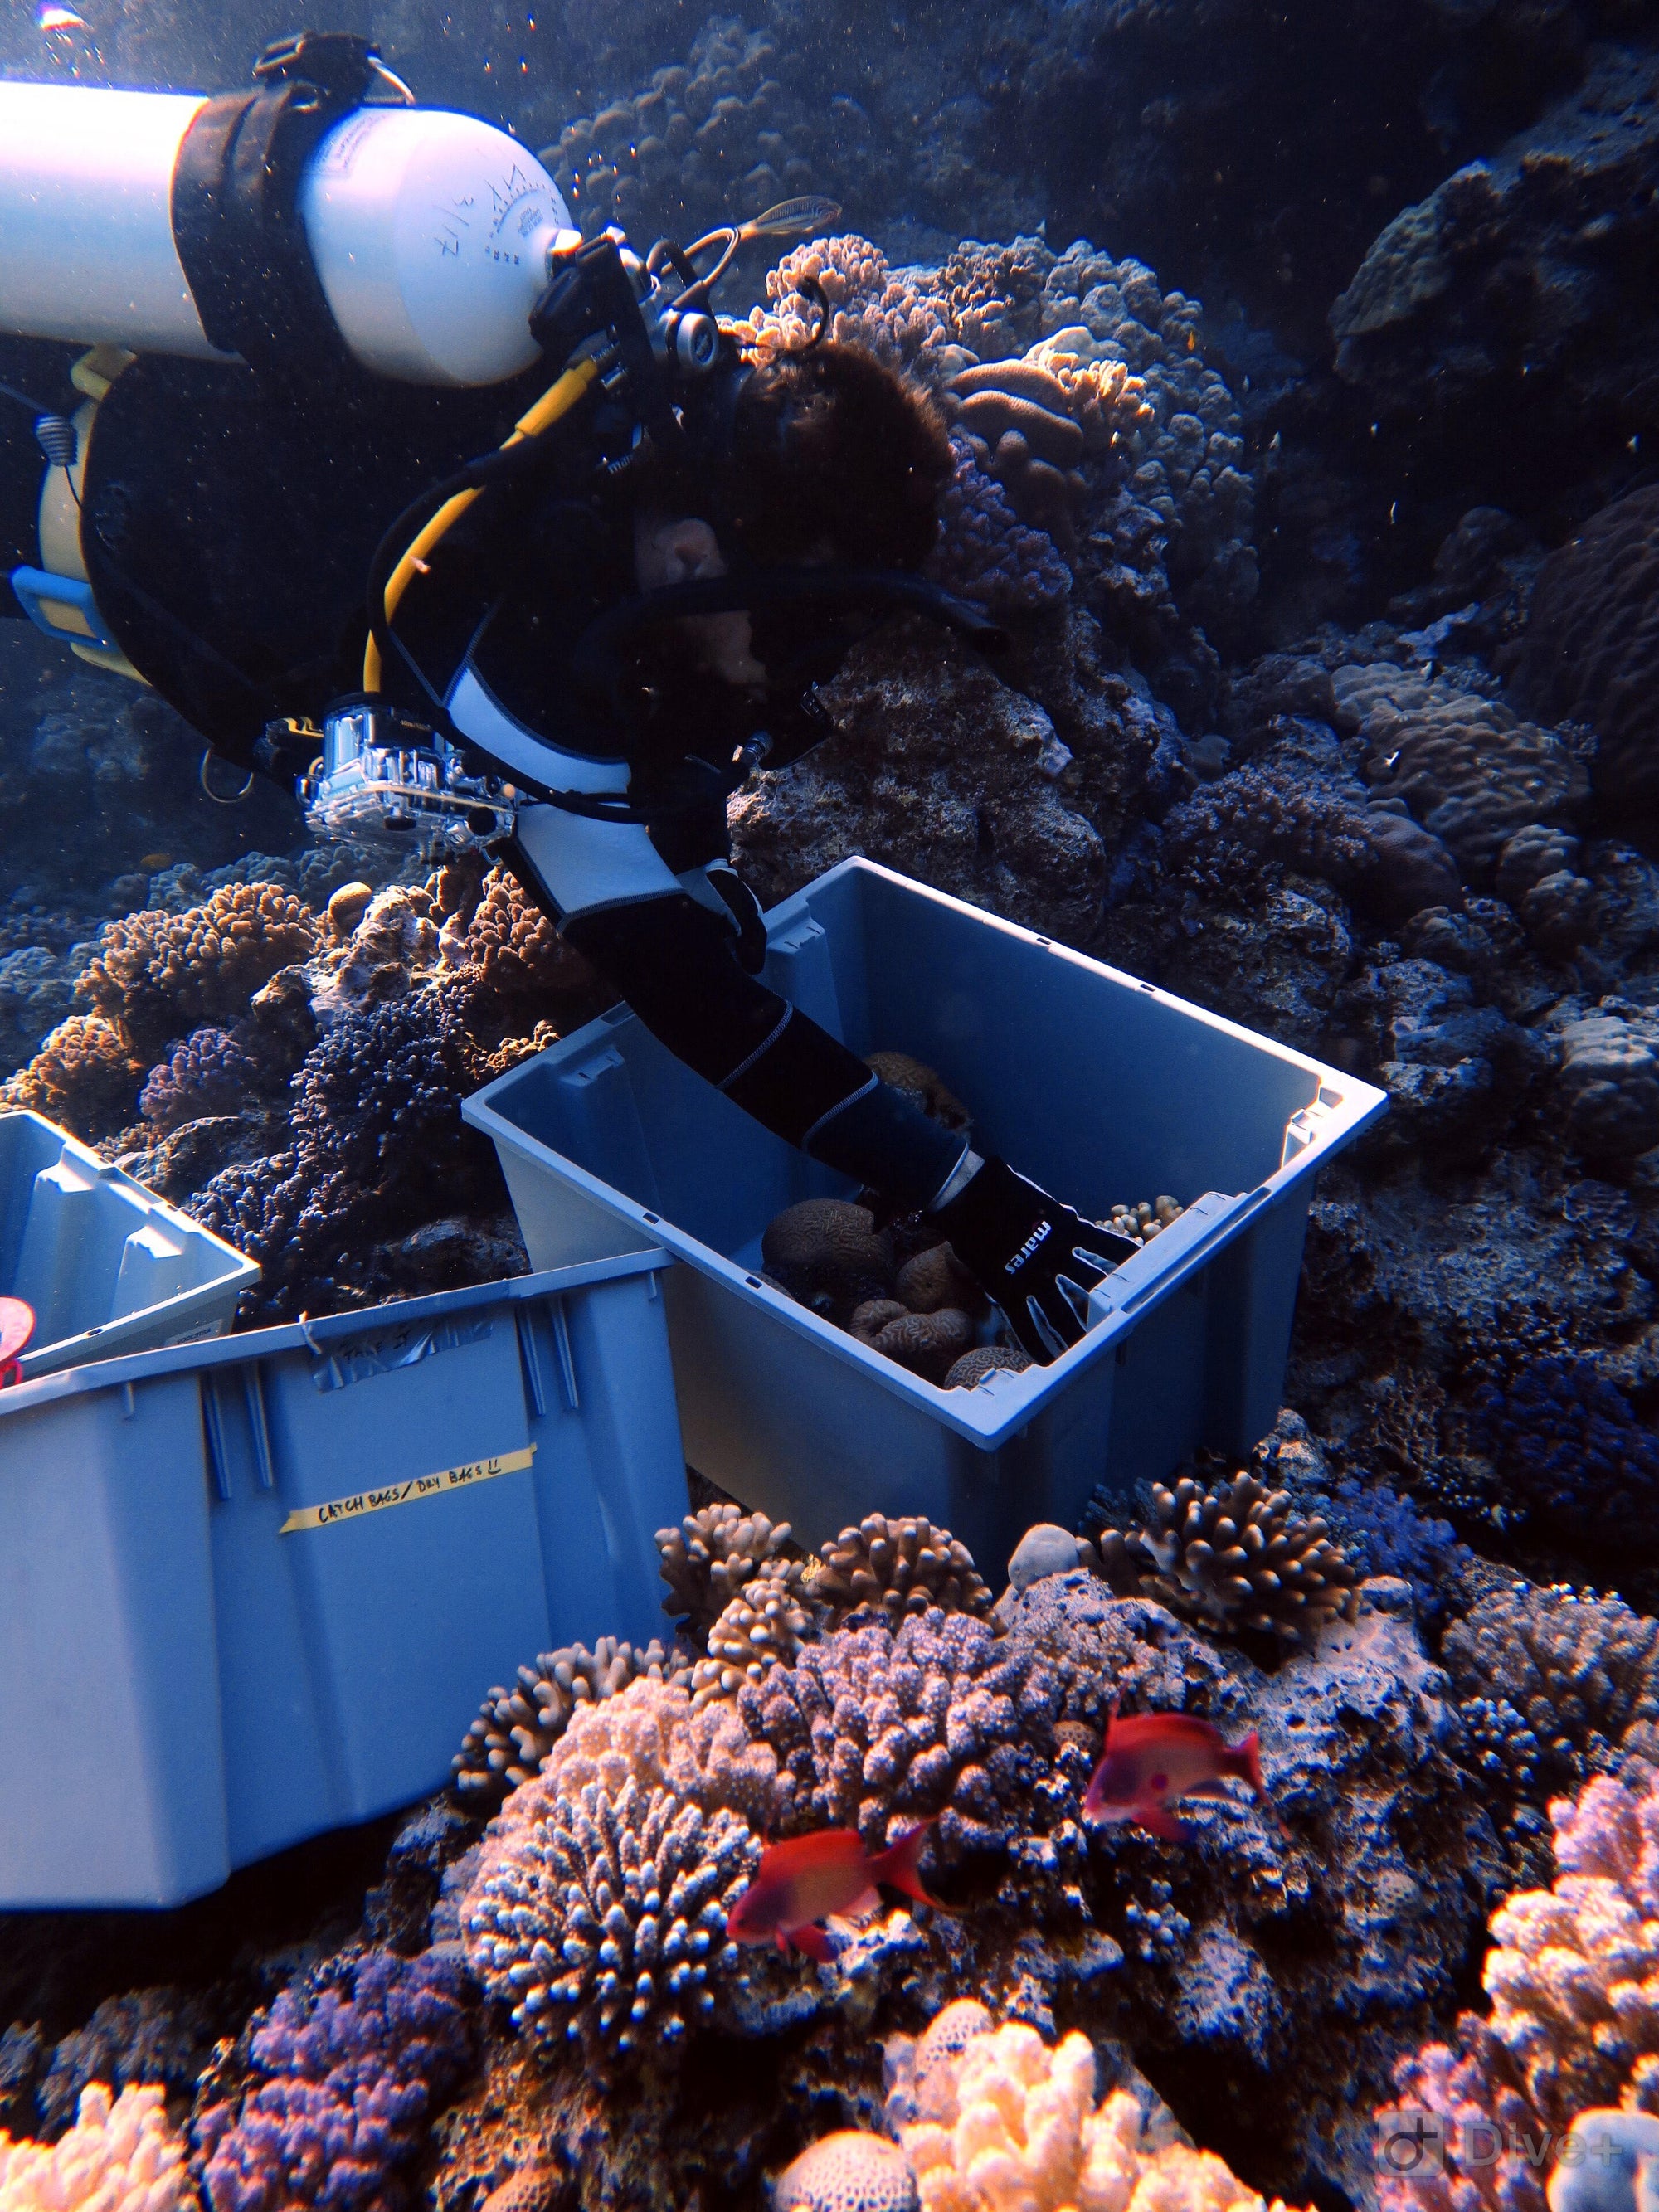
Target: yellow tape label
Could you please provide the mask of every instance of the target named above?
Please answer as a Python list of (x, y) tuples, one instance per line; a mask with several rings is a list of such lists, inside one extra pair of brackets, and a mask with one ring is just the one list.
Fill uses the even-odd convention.
[(516, 1451), (455, 1467), (376, 1490), (362, 1492), (291, 1512), (279, 1528), (279, 1534), (332, 1527), (379, 1512), (531, 1468), (537, 1448), (532, 1444)]

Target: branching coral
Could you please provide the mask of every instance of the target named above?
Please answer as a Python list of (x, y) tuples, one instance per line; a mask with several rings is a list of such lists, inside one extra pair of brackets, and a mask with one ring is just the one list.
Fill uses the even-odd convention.
[(708, 1631), (707, 1655), (695, 1662), (690, 1678), (694, 1708), (700, 1710), (714, 1700), (732, 1698), (744, 1682), (759, 1683), (772, 1668), (791, 1666), (816, 1626), (812, 1613), (799, 1601), (796, 1577), (786, 1571), (794, 1563), (787, 1563), (785, 1574), (760, 1574), (732, 1599)]
[(262, 1064), (233, 1030), (208, 1026), (192, 1032), (167, 1059), (152, 1069), (139, 1099), (139, 1111), (160, 1129), (170, 1129), (197, 1117), (236, 1112), (261, 1085)]
[[(1468, 1717), (1470, 1704), (1510, 1708), (1525, 1726), (1546, 1785), (1611, 1771), (1632, 1752), (1650, 1757), (1659, 1751), (1659, 1621), (1638, 1614), (1621, 1601), (1560, 1588), (1542, 1589), (1524, 1586), (1492, 1592), (1447, 1631), (1441, 1654)], [(1506, 1729), (1520, 1755), (1527, 1749), (1511, 1725)]]
[(193, 2212), (197, 2199), (186, 2163), (185, 2143), (165, 2116), (164, 2093), (160, 2087), (128, 2087), (113, 2100), (106, 2086), (94, 2083), (82, 2092), (75, 2125), (52, 2147), (28, 2141), (14, 2143), (0, 2131), (0, 2212)]
[(789, 1523), (773, 1524), (763, 1513), (745, 1514), (738, 1505), (727, 1502), (711, 1504), (685, 1516), (680, 1527), (656, 1531), (662, 1576), (672, 1594), (665, 1609), (681, 1617), (681, 1626), (693, 1637), (703, 1636), (743, 1587), (774, 1563), (784, 1559), (790, 1538)]
[(212, 2105), (198, 2118), (197, 2130), (212, 2212), (293, 2212), (311, 2205), (332, 2212), (372, 2204), (393, 2212), (411, 2195), (405, 2172), (422, 2146), (428, 2121), (473, 2063), (472, 2029), (464, 2001), (465, 1976), (453, 1957), (436, 1950), (410, 1961), (385, 1950), (339, 1954), (316, 1973), (282, 1991), (252, 2039), (252, 2075), (239, 2106)]
[(857, 1826), (870, 1849), (885, 1845), (892, 1824), (939, 1813), (938, 1839), (949, 1856), (999, 1849), (1021, 1821), (1030, 1788), (1052, 1760), (1060, 1693), (1052, 1669), (1036, 1650), (999, 1642), (985, 1622), (969, 1614), (931, 1612), (905, 1620), (895, 1633), (884, 1623), (847, 1626), (803, 1648), (793, 1667), (775, 1668), (738, 1690), (737, 1707), (751, 1737), (769, 1745), (794, 1784), (793, 1819), (801, 1826)]
[(1494, 1914), (1484, 1977), (1492, 2016), (1460, 2015), (1450, 2043), (1428, 2045), (1399, 2063), (1395, 2077), (1401, 2106), (1376, 2116), (1381, 2142), (1409, 2144), (1425, 2112), (1444, 2126), (1445, 2172), (1416, 2172), (1401, 2162), (1378, 2186), (1382, 2212), (1546, 2212), (1538, 2160), (1526, 2153), (1594, 2106), (1650, 2113), (1659, 2106), (1659, 1769), (1635, 1761), (1621, 1779), (1593, 1778), (1577, 1798), (1551, 1804), (1559, 1873), (1552, 1887), (1510, 1895)]
[(940, 538), (930, 563), (930, 573), (947, 587), (998, 612), (1030, 611), (1057, 604), (1072, 590), (1072, 572), (1047, 532), (1023, 520), (1002, 485), (982, 466), (969, 438), (959, 428), (951, 434), (952, 475), (939, 496)]
[(1474, 1445), (1500, 1468), (1512, 1505), (1527, 1508), (1548, 1529), (1602, 1544), (1610, 1539), (1627, 1554), (1652, 1550), (1651, 1519), (1659, 1495), (1659, 1439), (1626, 1396), (1594, 1361), (1570, 1350), (1534, 1352), (1525, 1344), (1504, 1344), (1480, 1363), (1486, 1371), (1471, 1401), (1470, 1431)]
[(925, 2117), (898, 2124), (899, 2139), (915, 2173), (923, 2212), (1261, 2212), (1263, 2200), (1237, 2179), (1220, 2159), (1182, 2142), (1174, 2118), (1162, 2107), (1149, 2114), (1131, 2090), (1115, 2089), (1096, 2106), (1096, 2055), (1087, 2037), (1073, 2031), (1054, 2047), (1028, 2025), (1012, 2022), (969, 2036), (957, 2052), (940, 2052), (926, 2069)]
[[(654, 1755), (601, 1754), (568, 1735), (542, 1776), (514, 1794), (492, 1828), (461, 1911), (469, 1960), (489, 1992), (513, 2010), (516, 2027), (548, 2048), (578, 2041), (595, 2063), (637, 2057), (650, 2043), (670, 2047), (715, 2007), (712, 1978), (734, 1971), (738, 1953), (726, 1937), (726, 1918), (761, 1858), (760, 1839), (741, 1814), (721, 1808), (711, 1814), (666, 1785), (659, 1759), (672, 1729), (659, 1729)], [(611, 1701), (611, 1715), (645, 1689), (647, 1682)], [(583, 1719), (597, 1719), (607, 1708), (589, 1708)], [(652, 1719), (664, 1717), (665, 1689)]]
[(766, 277), (767, 308), (754, 310), (735, 330), (741, 342), (763, 353), (800, 347), (812, 338), (823, 318), (819, 301), (802, 287), (805, 279), (819, 288), (830, 312), (828, 335), (834, 342), (860, 343), (893, 365), (937, 376), (947, 375), (965, 364), (965, 354), (952, 343), (944, 301), (919, 287), (908, 274), (894, 275), (880, 249), (855, 233), (811, 241), (793, 250)]
[(1103, 1570), (1115, 1586), (1138, 1589), (1212, 1632), (1233, 1633), (1244, 1627), (1270, 1631), (1286, 1642), (1312, 1642), (1327, 1621), (1354, 1618), (1356, 1572), (1320, 1517), (1305, 1518), (1294, 1511), (1288, 1491), (1270, 1492), (1255, 1476), (1243, 1471), (1218, 1489), (1207, 1492), (1192, 1477), (1183, 1477), (1173, 1490), (1153, 1485), (1152, 1524), (1124, 1531), (1107, 1527), (1098, 1536)]
[(526, 1027), (555, 1008), (565, 1018), (574, 1001), (587, 1001), (596, 1010), (605, 994), (591, 968), (559, 935), (553, 920), (526, 895), (515, 875), (495, 867), (477, 887), (477, 896), (464, 898), (445, 920), (440, 937), (444, 968), (454, 970), (462, 987), (462, 1002), (469, 1028), (491, 1036)]
[(43, 2134), (55, 2137), (73, 2120), (82, 2091), (96, 2081), (118, 2092), (130, 2086), (158, 2085), (168, 2094), (189, 2094), (214, 2035), (208, 2007), (172, 1986), (156, 1986), (132, 1991), (101, 2001), (84, 2026), (59, 2040), (34, 2091), (34, 2108)]
[(204, 1024), (234, 1019), (245, 1012), (252, 995), (279, 969), (307, 957), (319, 943), (316, 919), (298, 897), (272, 884), (226, 884), (204, 904), (180, 915), (150, 908), (108, 924), (100, 939), (98, 954), (76, 986), (96, 1012), (119, 1024), (136, 1048), (153, 1059), (163, 1045)]
[(131, 1121), (145, 1068), (118, 1025), (98, 1015), (72, 1014), (52, 1030), (30, 1063), (0, 1086), (0, 1103), (34, 1110), (88, 1140), (110, 1133)]
[(536, 1774), (580, 1705), (614, 1696), (637, 1679), (665, 1680), (684, 1663), (656, 1639), (639, 1649), (624, 1640), (602, 1637), (593, 1651), (579, 1643), (538, 1657), (532, 1666), (520, 1667), (515, 1689), (493, 1688), (452, 1764), (456, 1791), (468, 1808), (492, 1809), (503, 1797)]
[(984, 1616), (991, 1609), (992, 1592), (977, 1573), (969, 1551), (946, 1529), (936, 1528), (923, 1516), (894, 1520), (872, 1513), (855, 1528), (848, 1527), (820, 1547), (821, 1565), (810, 1584), (813, 1600), (829, 1609), (829, 1625), (837, 1627), (853, 1612), (866, 1607), (879, 1610), (896, 1628), (904, 1618), (933, 1609)]

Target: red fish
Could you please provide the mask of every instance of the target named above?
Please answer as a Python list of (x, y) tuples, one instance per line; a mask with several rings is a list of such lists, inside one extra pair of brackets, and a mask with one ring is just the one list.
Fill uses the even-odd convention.
[(0, 1389), (21, 1381), (21, 1354), (33, 1334), (37, 1320), (33, 1308), (24, 1300), (0, 1296)]
[(1108, 1727), (1104, 1753), (1091, 1780), (1083, 1806), (1085, 1820), (1132, 1822), (1165, 1840), (1182, 1841), (1186, 1832), (1169, 1808), (1185, 1796), (1225, 1795), (1220, 1785), (1226, 1778), (1242, 1778), (1261, 1796), (1265, 1796), (1256, 1731), (1252, 1730), (1237, 1746), (1229, 1746), (1212, 1723), (1194, 1716), (1152, 1712), (1119, 1720), (1115, 1706)]
[(860, 1916), (879, 1905), (879, 1887), (890, 1887), (938, 1909), (948, 1910), (924, 1887), (916, 1867), (920, 1854), (933, 1820), (914, 1826), (884, 1851), (870, 1856), (855, 1830), (824, 1830), (767, 1846), (756, 1873), (727, 1919), (727, 1934), (736, 1942), (754, 1946), (775, 1941), (786, 1954), (791, 1945), (820, 1964), (830, 1961), (835, 1951), (821, 1923), (830, 1916)]

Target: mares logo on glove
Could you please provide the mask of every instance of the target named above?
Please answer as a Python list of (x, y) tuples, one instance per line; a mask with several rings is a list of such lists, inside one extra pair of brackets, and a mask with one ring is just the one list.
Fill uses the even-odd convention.
[(1006, 1263), (1005, 1273), (1012, 1275), (1018, 1271), (1037, 1250), (1045, 1240), (1053, 1233), (1054, 1223), (1045, 1219), (1039, 1224), (1017, 1253)]
[(932, 1216), (945, 1231), (957, 1256), (1000, 1310), (1022, 1347), (1039, 1364), (1052, 1361), (1084, 1337), (1088, 1323), (1088, 1294), (1108, 1273), (1140, 1249), (1135, 1241), (1091, 1223), (995, 1158), (985, 1160), (957, 1194)]

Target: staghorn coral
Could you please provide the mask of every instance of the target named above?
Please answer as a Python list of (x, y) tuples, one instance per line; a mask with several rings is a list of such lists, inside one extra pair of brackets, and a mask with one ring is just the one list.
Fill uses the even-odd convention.
[(792, 1665), (815, 1626), (813, 1613), (799, 1601), (793, 1577), (762, 1575), (748, 1583), (727, 1605), (708, 1631), (707, 1654), (694, 1662), (690, 1679), (694, 1710), (699, 1711), (714, 1700), (732, 1698), (744, 1682), (759, 1683), (772, 1668)]
[(745, 1584), (783, 1559), (790, 1538), (789, 1523), (773, 1524), (763, 1513), (747, 1514), (730, 1501), (708, 1505), (686, 1516), (680, 1527), (656, 1531), (662, 1579), (668, 1583), (672, 1597), (665, 1608), (680, 1617), (680, 1626), (692, 1637), (702, 1637)]
[(982, 1616), (990, 1611), (992, 1593), (977, 1572), (965, 1545), (922, 1516), (893, 1520), (873, 1513), (820, 1546), (821, 1565), (809, 1585), (814, 1601), (828, 1609), (829, 1626), (838, 1626), (853, 1613), (867, 1608), (884, 1613), (891, 1626), (933, 1609)]
[(1267, 1630), (1285, 1642), (1312, 1642), (1328, 1620), (1354, 1619), (1357, 1573), (1320, 1517), (1306, 1518), (1294, 1511), (1288, 1491), (1270, 1492), (1256, 1476), (1243, 1471), (1219, 1489), (1206, 1490), (1193, 1477), (1182, 1477), (1173, 1490), (1153, 1485), (1152, 1524), (1129, 1529), (1103, 1528), (1097, 1540), (1103, 1572), (1116, 1588), (1136, 1589), (1213, 1633), (1236, 1633), (1243, 1627)]
[(106, 2086), (94, 2082), (82, 2091), (75, 2125), (52, 2148), (28, 2141), (15, 2143), (0, 2130), (0, 2212), (193, 2212), (197, 2199), (186, 2162), (185, 2143), (166, 2117), (163, 2090), (158, 2087), (128, 2087), (114, 2100)]
[(249, 2079), (239, 2103), (210, 2104), (198, 2115), (196, 2131), (211, 2212), (294, 2212), (311, 2204), (334, 2212), (371, 2203), (392, 2212), (412, 2197), (406, 2170), (422, 2148), (428, 2122), (474, 2063), (463, 1968), (450, 1953), (434, 1950), (411, 1960), (374, 1948), (342, 1952), (282, 1992), (252, 2036)]
[(731, 1810), (705, 1808), (635, 1771), (580, 1781), (581, 1765), (571, 1759), (517, 1791), (491, 1829), (460, 1912), (469, 1960), (488, 1991), (510, 2008), (520, 2032), (550, 2051), (563, 2042), (580, 2043), (593, 2064), (638, 2057), (653, 2045), (672, 2046), (714, 2009), (713, 1978), (734, 1970), (736, 1952), (726, 1937), (726, 1915), (759, 1862), (761, 1843), (745, 1819)]
[(818, 2140), (795, 2159), (771, 2185), (771, 2212), (916, 2212), (918, 2199), (915, 2176), (902, 2148), (880, 2136), (847, 2129)]
[(932, 1611), (904, 1620), (895, 1632), (884, 1623), (852, 1622), (802, 1649), (793, 1667), (775, 1668), (738, 1691), (737, 1709), (750, 1736), (770, 1746), (794, 1786), (792, 1820), (800, 1826), (856, 1826), (871, 1849), (883, 1848), (894, 1825), (939, 1813), (938, 1842), (949, 1857), (999, 1850), (1022, 1818), (1021, 1808), (1036, 1776), (1052, 1761), (1060, 1692), (1052, 1668), (1037, 1651), (1000, 1644), (985, 1622), (969, 1614)]
[(580, 1706), (613, 1696), (638, 1679), (666, 1680), (684, 1665), (681, 1655), (665, 1652), (659, 1639), (637, 1649), (629, 1642), (606, 1637), (592, 1651), (579, 1643), (538, 1656), (531, 1666), (519, 1668), (516, 1689), (492, 1688), (452, 1763), (454, 1790), (466, 1807), (493, 1809), (506, 1795), (535, 1775)]
[(1655, 720), (1655, 675), (1659, 665), (1659, 488), (1650, 486), (1627, 495), (1592, 515), (1577, 533), (1547, 560), (1535, 584), (1514, 684), (1529, 709), (1553, 719), (1590, 723), (1599, 736), (1590, 774), (1598, 795), (1613, 805), (1650, 817), (1659, 811), (1659, 722)]
[(77, 990), (97, 1013), (118, 1024), (137, 1049), (155, 1057), (164, 1045), (197, 1028), (242, 1015), (252, 995), (280, 969), (309, 957), (319, 939), (315, 917), (300, 898), (273, 883), (222, 885), (204, 904), (179, 915), (149, 908), (106, 926), (96, 956), (77, 983)]
[(1011, 2022), (968, 2037), (958, 2051), (937, 2054), (927, 2069), (928, 2117), (897, 2124), (900, 2141), (917, 2178), (922, 2212), (1244, 2212), (1264, 2203), (1216, 2157), (1185, 2144), (1172, 2116), (1160, 2105), (1149, 2112), (1129, 2088), (1115, 2089), (1097, 2106), (1097, 2063), (1089, 2038), (1075, 2031), (1053, 2046), (1025, 2023)]
[(88, 1140), (109, 1133), (131, 1121), (145, 1068), (118, 1025), (98, 1015), (72, 1014), (50, 1032), (32, 1060), (0, 1086), (0, 1104), (35, 1111)]

